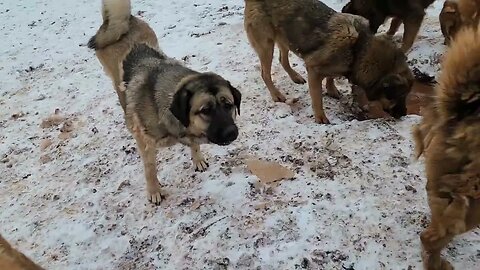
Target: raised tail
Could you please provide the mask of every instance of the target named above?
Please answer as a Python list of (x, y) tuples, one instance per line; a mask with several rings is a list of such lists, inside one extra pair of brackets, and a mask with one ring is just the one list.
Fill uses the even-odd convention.
[(102, 11), (103, 23), (95, 35), (89, 40), (88, 45), (89, 48), (98, 50), (103, 48), (114, 43), (120, 39), (124, 34), (128, 32), (130, 26), (131, 8), (131, 4), (130, 0), (102, 0)]
[(476, 118), (480, 118), (480, 27), (465, 27), (456, 35), (451, 47), (446, 54), (442, 64), (442, 70), (439, 79), (439, 84), (436, 89), (438, 110), (443, 121), (453, 121), (458, 122), (472, 117)]

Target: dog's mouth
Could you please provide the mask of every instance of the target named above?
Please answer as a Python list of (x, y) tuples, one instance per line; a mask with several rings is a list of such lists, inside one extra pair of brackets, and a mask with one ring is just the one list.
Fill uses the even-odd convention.
[(209, 141), (213, 143), (218, 145), (225, 146), (230, 144), (237, 139), (238, 135), (238, 129), (235, 124), (224, 128), (220, 130), (217, 130), (213, 132), (207, 132), (207, 137)]
[(226, 146), (232, 143), (234, 141), (229, 141), (227, 142), (226, 142), (216, 143), (221, 146)]

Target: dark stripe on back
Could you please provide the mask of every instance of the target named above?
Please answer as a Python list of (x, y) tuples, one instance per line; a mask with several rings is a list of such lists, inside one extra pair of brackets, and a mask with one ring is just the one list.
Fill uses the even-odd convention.
[(153, 58), (162, 60), (166, 59), (164, 55), (156, 50), (144, 44), (140, 44), (135, 46), (129, 53), (123, 62), (123, 68), (124, 72), (123, 77), (123, 81), (128, 83), (132, 79), (135, 68), (137, 66), (141, 63), (141, 61), (149, 58)]

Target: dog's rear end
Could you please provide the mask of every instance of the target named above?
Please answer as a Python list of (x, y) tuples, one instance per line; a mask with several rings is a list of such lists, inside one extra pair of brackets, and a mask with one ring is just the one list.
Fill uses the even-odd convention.
[(37, 265), (33, 262), (21, 252), (15, 249), (0, 235), (0, 269), (5, 270), (42, 270), (44, 269)]
[(466, 232), (480, 224), (480, 194), (479, 190), (480, 182), (480, 92), (478, 85), (480, 78), (480, 31), (474, 28), (470, 28), (462, 30), (458, 33), (444, 59), (441, 73), (433, 102), (425, 112), (424, 118), (414, 131), (418, 154), (424, 154), (427, 178), (427, 183), (426, 187), (431, 214), (431, 224), (420, 234), (424, 250), (424, 261), (425, 269), (452, 269), (450, 264), (442, 258), (440, 252), (456, 235)]
[(102, 0), (102, 11), (103, 23), (100, 27), (97, 32), (88, 42), (88, 47), (94, 49), (99, 60), (104, 68), (107, 75), (111, 78), (123, 109), (126, 110), (125, 98), (125, 94), (121, 86), (122, 78), (122, 62), (135, 44), (144, 44), (157, 50), (160, 51), (157, 38), (154, 32), (147, 23), (131, 15), (131, 5), (130, 0)]

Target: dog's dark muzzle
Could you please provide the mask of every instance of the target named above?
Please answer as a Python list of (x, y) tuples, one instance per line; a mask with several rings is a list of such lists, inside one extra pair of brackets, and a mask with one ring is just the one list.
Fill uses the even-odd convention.
[(238, 128), (234, 122), (233, 117), (232, 119), (231, 113), (226, 110), (222, 109), (218, 109), (213, 116), (209, 127), (207, 131), (207, 137), (210, 142), (220, 145), (227, 145), (231, 143), (237, 139), (239, 133)]

